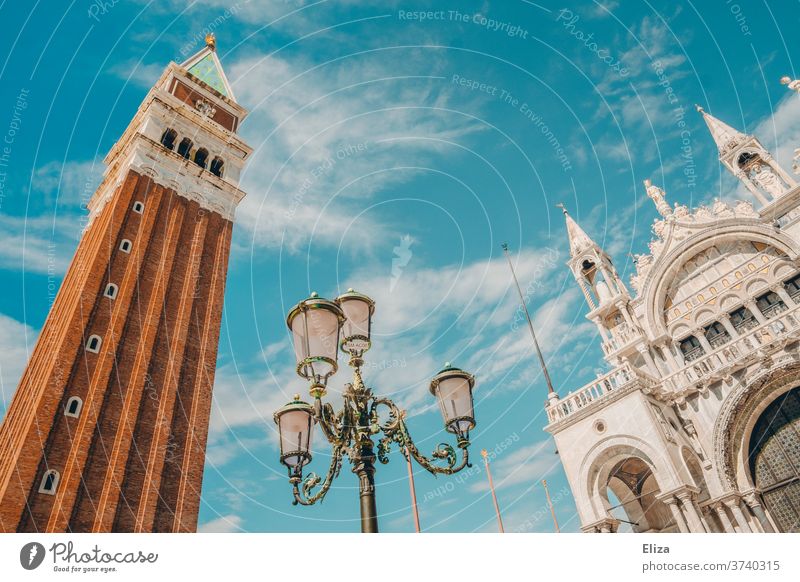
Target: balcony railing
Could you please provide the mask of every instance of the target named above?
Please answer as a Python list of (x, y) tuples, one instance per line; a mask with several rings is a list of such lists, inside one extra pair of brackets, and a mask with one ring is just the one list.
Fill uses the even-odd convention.
[(689, 363), (679, 371), (668, 376), (661, 381), (667, 391), (679, 392), (698, 383), (726, 375), (738, 365), (743, 365), (747, 359), (765, 346), (777, 339), (785, 338), (800, 331), (800, 325), (798, 321), (800, 306), (789, 308), (782, 304), (779, 309), (771, 313), (771, 320), (747, 330), (740, 330), (740, 335), (709, 353)]
[(606, 355), (609, 355), (615, 352), (629, 344), (638, 336), (637, 332), (626, 323), (623, 323), (612, 330), (612, 336), (601, 344)]
[(599, 377), (575, 392), (571, 392), (565, 397), (547, 407), (548, 421), (552, 423), (563, 419), (594, 403), (604, 399), (611, 394), (637, 382), (644, 386), (655, 387), (657, 383), (655, 379), (635, 368), (627, 362), (608, 373)]
[(557, 422), (601, 401), (622, 389), (632, 387), (635, 382), (641, 387), (666, 392), (679, 393), (694, 385), (726, 375), (742, 365), (764, 347), (776, 340), (800, 336), (800, 305), (789, 308), (784, 306), (765, 323), (747, 329), (743, 326), (736, 330), (741, 334), (707, 354), (700, 354), (696, 360), (689, 362), (683, 368), (659, 381), (626, 362), (620, 366), (546, 407), (549, 423)]

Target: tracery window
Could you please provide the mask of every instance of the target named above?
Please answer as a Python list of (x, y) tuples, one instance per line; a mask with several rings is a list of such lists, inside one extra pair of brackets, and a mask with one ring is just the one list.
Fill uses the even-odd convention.
[(800, 388), (797, 387), (782, 395), (770, 404), (758, 419), (750, 439), (750, 470), (757, 489), (761, 491), (765, 503), (780, 530), (786, 532), (800, 532)]

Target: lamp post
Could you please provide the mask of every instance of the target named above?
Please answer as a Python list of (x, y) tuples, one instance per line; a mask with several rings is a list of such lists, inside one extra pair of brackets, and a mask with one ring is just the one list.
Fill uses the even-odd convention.
[[(334, 301), (321, 298), (315, 293), (295, 306), (287, 315), (287, 324), (293, 335), (298, 375), (308, 381), (313, 405), (302, 401), (299, 395), (273, 414), (280, 432), (281, 462), (287, 467), (295, 504), (311, 505), (323, 499), (340, 471), (344, 456), (348, 457), (359, 482), (361, 529), (364, 533), (378, 533), (374, 478), (376, 457), (381, 463), (388, 463), (388, 454), (394, 442), (424, 468), (434, 474), (454, 474), (469, 465), (469, 432), (475, 425), (472, 393), (475, 382), (474, 376), (448, 364), (430, 382), (430, 392), (437, 398), (447, 431), (455, 435), (456, 445), (461, 451), (461, 461), (452, 445), (440, 443), (429, 458), (420, 453), (410, 436), (405, 421), (405, 413), (390, 399), (377, 396), (364, 384), (361, 373), (365, 353), (371, 346), (371, 322), (376, 304), (367, 296), (350, 289)], [(303, 477), (303, 468), (312, 460), (311, 437), (317, 423), (332, 447), (332, 459), (324, 480), (312, 472)], [(352, 382), (345, 384), (342, 408), (337, 412), (330, 403), (324, 403), (328, 381), (338, 371), (337, 356), (339, 348), (349, 356), (348, 362), (353, 374)], [(378, 416), (382, 406), (386, 414), (385, 422)]]

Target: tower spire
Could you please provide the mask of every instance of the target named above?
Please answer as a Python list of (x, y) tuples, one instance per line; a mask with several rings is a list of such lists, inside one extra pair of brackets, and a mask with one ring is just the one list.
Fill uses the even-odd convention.
[(797, 183), (775, 160), (771, 154), (759, 141), (755, 136), (742, 133), (704, 111), (702, 107), (696, 105), (697, 110), (701, 113), (718, 147), (720, 160), (729, 171), (746, 186), (749, 191), (765, 206), (797, 187)]
[(598, 246), (592, 240), (570, 215), (562, 203), (558, 203), (556, 206), (561, 209), (565, 217), (566, 224), (570, 248), (570, 255), (574, 257), (585, 249)]
[(702, 116), (721, 154), (723, 154), (748, 140), (749, 136), (733, 128), (705, 111), (701, 106), (696, 104), (695, 106), (697, 110)]

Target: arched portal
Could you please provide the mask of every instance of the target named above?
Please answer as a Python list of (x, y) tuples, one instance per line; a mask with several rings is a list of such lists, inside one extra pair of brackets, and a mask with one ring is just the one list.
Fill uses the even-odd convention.
[[(629, 526), (631, 531), (638, 533), (643, 532), (664, 532), (673, 530), (672, 517), (669, 510), (663, 502), (657, 499), (661, 492), (651, 469), (645, 461), (636, 457), (630, 457), (617, 463), (608, 476), (607, 493), (609, 501), (615, 499), (619, 502), (609, 508), (613, 516)], [(620, 532), (629, 528), (620, 526)]]
[(756, 488), (761, 491), (765, 503), (780, 530), (786, 532), (800, 532), (800, 387), (796, 387), (780, 396), (767, 407), (758, 419), (751, 435), (749, 447), (749, 469)]

